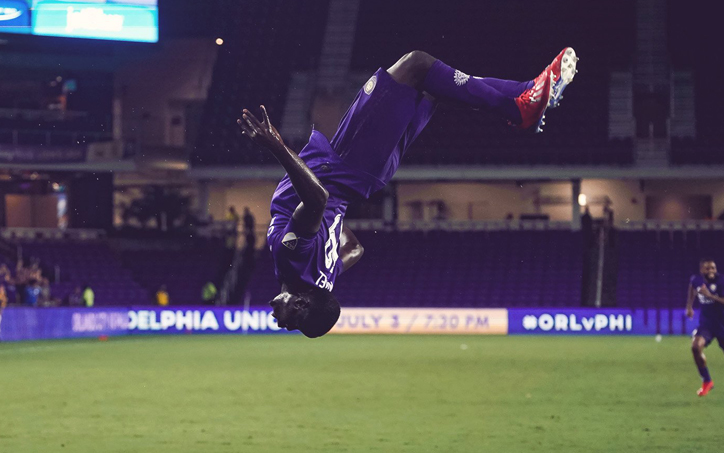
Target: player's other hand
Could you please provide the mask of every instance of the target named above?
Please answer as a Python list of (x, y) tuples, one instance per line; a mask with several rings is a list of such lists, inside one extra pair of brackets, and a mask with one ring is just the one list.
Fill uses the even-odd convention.
[(692, 319), (693, 319), (694, 315), (694, 312), (692, 307), (687, 307), (686, 310), (686, 314), (687, 318)]
[(265, 106), (261, 105), (261, 109), (264, 120), (260, 122), (249, 110), (243, 109), (242, 118), (238, 119), (237, 124), (242, 128), (242, 134), (248, 137), (257, 144), (268, 149), (273, 149), (285, 146), (280, 134), (271, 123), (267, 112)]

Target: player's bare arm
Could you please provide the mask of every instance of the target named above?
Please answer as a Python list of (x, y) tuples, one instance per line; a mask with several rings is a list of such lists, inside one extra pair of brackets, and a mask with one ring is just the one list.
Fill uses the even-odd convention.
[(343, 265), (343, 271), (347, 271), (359, 261), (363, 255), (364, 249), (352, 231), (345, 226), (340, 236), (340, 255)]
[(690, 283), (688, 289), (686, 307), (686, 315), (689, 319), (693, 319), (694, 316), (693, 305), (696, 295), (696, 291)]
[(285, 169), (296, 192), (301, 200), (293, 215), (295, 223), (301, 233), (315, 234), (320, 228), (329, 194), (320, 181), (296, 153), (286, 146), (280, 134), (272, 124), (264, 106), (261, 106), (264, 121), (260, 121), (248, 110), (244, 108), (242, 118), (237, 121), (242, 130), (242, 134), (250, 138), (253, 142), (270, 151)]

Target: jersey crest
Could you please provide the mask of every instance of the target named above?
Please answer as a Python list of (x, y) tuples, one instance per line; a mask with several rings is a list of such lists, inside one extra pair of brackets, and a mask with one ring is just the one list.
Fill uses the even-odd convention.
[(376, 86), (377, 80), (377, 76), (373, 75), (364, 86), (364, 91), (367, 95), (371, 95), (371, 94), (374, 90)]
[(282, 240), (282, 244), (286, 247), (291, 250), (295, 250), (296, 247), (298, 243), (298, 238), (295, 233), (291, 232), (288, 232), (284, 237)]

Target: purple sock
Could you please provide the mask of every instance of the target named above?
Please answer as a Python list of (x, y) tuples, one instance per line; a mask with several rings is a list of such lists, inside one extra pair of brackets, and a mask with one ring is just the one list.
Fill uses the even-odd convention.
[(497, 90), (506, 96), (513, 97), (518, 97), (525, 91), (533, 87), (535, 83), (534, 80), (523, 82), (486, 77), (479, 80)]
[(703, 382), (711, 382), (711, 377), (709, 373), (708, 367), (704, 366), (705, 367), (698, 367), (698, 370), (702, 378)]
[(424, 91), (441, 100), (454, 101), (460, 102), (475, 108), (485, 108), (502, 115), (513, 123), (518, 124), (522, 121), (520, 111), (514, 100), (515, 96), (507, 96), (483, 81), (486, 79), (471, 77), (437, 60), (427, 73), (423, 86)]

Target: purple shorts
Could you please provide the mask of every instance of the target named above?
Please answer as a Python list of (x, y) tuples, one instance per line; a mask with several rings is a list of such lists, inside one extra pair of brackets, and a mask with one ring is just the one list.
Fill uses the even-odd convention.
[(706, 343), (704, 344), (707, 346), (711, 344), (714, 339), (717, 339), (720, 347), (724, 350), (724, 326), (722, 326), (717, 323), (704, 322), (700, 321), (699, 325), (694, 332), (694, 336), (700, 336), (704, 338)]
[(369, 176), (369, 193), (377, 192), (391, 180), (408, 148), (428, 123), (435, 109), (434, 101), (410, 86), (398, 83), (381, 67), (368, 81), (359, 92), (342, 119), (335, 134), (330, 143), (335, 151), (348, 166)]

